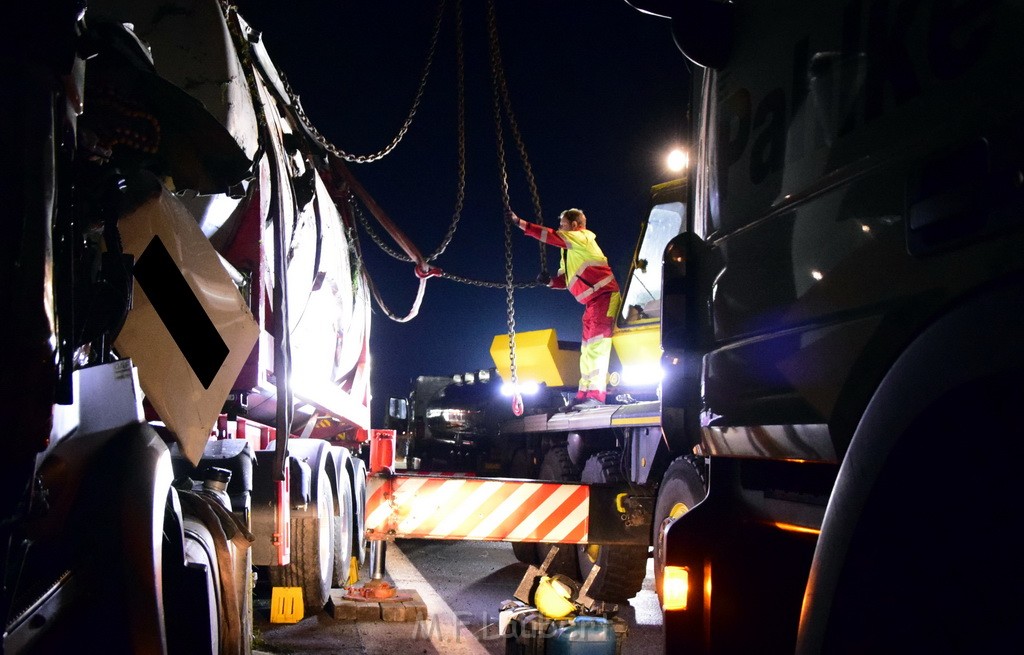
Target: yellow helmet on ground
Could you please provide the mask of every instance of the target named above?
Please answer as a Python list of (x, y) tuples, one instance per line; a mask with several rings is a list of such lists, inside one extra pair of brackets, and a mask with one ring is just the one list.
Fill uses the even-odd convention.
[(534, 603), (539, 611), (550, 619), (563, 619), (574, 613), (576, 609), (574, 601), (578, 592), (577, 584), (566, 576), (558, 574), (552, 577), (546, 576), (541, 577), (534, 595)]

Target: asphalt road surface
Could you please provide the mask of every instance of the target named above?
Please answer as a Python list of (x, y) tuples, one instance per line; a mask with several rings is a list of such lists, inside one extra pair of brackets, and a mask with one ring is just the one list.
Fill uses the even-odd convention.
[[(497, 629), (499, 605), (512, 596), (528, 567), (515, 559), (507, 543), (401, 540), (388, 545), (386, 553), (387, 576), (399, 589), (415, 589), (428, 606), (428, 620), (400, 622), (335, 620), (326, 610), (294, 624), (270, 624), (268, 609), (259, 607), (255, 613), (256, 652), (263, 653), (365, 655), (505, 655), (505, 643)], [(643, 590), (625, 606), (621, 606), (618, 615), (628, 623), (628, 631), (621, 655), (661, 655), (664, 651), (661, 616), (653, 586), (653, 574), (649, 567)], [(369, 575), (364, 567), (362, 581)]]

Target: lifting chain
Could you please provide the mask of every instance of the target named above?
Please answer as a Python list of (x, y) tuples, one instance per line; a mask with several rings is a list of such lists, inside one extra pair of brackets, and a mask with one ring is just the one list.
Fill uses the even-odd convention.
[[(489, 4), (489, 23), (494, 104), (503, 204), (506, 216), (510, 210), (510, 203), (501, 120), (503, 108), (523, 164), (532, 198), (534, 213), (539, 223), (543, 222), (538, 190), (517, 123), (511, 107), (510, 97), (501, 59), (493, 0)], [(387, 147), (373, 155), (351, 155), (328, 141), (311, 122), (302, 107), (300, 98), (291, 87), (283, 72), (279, 74), (297, 119), (322, 148), (334, 156), (349, 162), (368, 163), (380, 160), (395, 148), (407, 132), (418, 109), (434, 59), (447, 0), (440, 0), (424, 69), (412, 107), (397, 135)], [(456, 32), (458, 115), (458, 178), (455, 208), (446, 234), (437, 249), (424, 260), (431, 263), (446, 251), (454, 236), (464, 207), (466, 170), (465, 89), (462, 0), (456, 0)], [(512, 276), (512, 249), (510, 223), (505, 221), (505, 244), (506, 278), (504, 282), (483, 281), (442, 271), (437, 276), (457, 282), (487, 288), (505, 288), (507, 293), (507, 310), (513, 385), (517, 382), (515, 362), (515, 324), (513, 289), (546, 285), (548, 277), (543, 244), (538, 244), (540, 252), (540, 274), (534, 282), (514, 282)], [(410, 257), (389, 247), (375, 230), (360, 209), (354, 195), (349, 193), (349, 204), (353, 213), (376, 245), (387, 254), (400, 261), (413, 262)], [(369, 275), (363, 268), (363, 274), (377, 303), (390, 319), (403, 323), (417, 314), (425, 286), (421, 283), (413, 308), (406, 317), (399, 317), (388, 309)], [(225, 15), (238, 10), (227, 0), (219, 0)], [(359, 269), (363, 265), (360, 256)]]
[(464, 49), (462, 11), (462, 0), (456, 0), (456, 28), (457, 89), (458, 163), (458, 176), (456, 204), (452, 219), (445, 237), (434, 253), (427, 257), (426, 261), (431, 262), (444, 253), (453, 238), (459, 222), (464, 204), (466, 179), (466, 140), (465, 117), (465, 88)]
[(296, 114), (305, 127), (314, 137), (322, 147), (333, 155), (351, 163), (370, 163), (378, 161), (392, 152), (407, 133), (418, 110), (426, 85), (433, 62), (445, 7), (447, 0), (440, 0), (427, 56), (419, 86), (407, 117), (394, 138), (386, 147), (376, 153), (368, 155), (356, 155), (348, 153), (327, 140), (312, 124), (302, 108), (300, 98), (293, 91), (284, 75), (279, 75), (286, 91), (294, 106)]
[[(418, 288), (417, 295), (407, 315), (403, 317), (397, 315), (387, 306), (375, 283), (365, 267), (355, 226), (346, 219), (344, 229), (349, 248), (353, 258), (353, 266), (356, 274), (362, 278), (374, 299), (382, 311), (390, 320), (401, 323), (408, 322), (417, 315), (422, 301), (425, 289), (425, 279), (421, 279)], [(348, 207), (358, 216), (360, 221), (367, 225), (365, 217), (361, 215), (353, 195), (349, 194)]]
[[(504, 207), (506, 211), (510, 210), (510, 202), (504, 152), (504, 143), (497, 94), (500, 94), (503, 109), (509, 124), (510, 131), (515, 141), (530, 191), (534, 215), (537, 223), (543, 225), (544, 222), (538, 188), (521, 133), (511, 105), (510, 95), (502, 61), (498, 37), (496, 15), (493, 0), (489, 0), (488, 11), (491, 58), (493, 82), (495, 86), (495, 107), (496, 135), (499, 151), (499, 163), (501, 171)], [(544, 243), (537, 242), (540, 264), (539, 280), (541, 284), (546, 284), (549, 278), (547, 267)]]
[[(392, 248), (387, 243), (374, 228), (372, 223), (363, 211), (355, 195), (349, 192), (349, 203), (356, 218), (363, 229), (375, 244), (384, 252), (397, 260), (405, 262), (412, 262), (411, 258), (407, 255)], [(486, 288), (506, 288), (507, 282), (488, 281), (476, 279), (455, 274), (443, 270), (438, 277), (460, 283)], [(520, 281), (514, 283), (515, 288), (520, 289), (534, 288), (543, 285), (543, 282), (535, 281)]]
[[(433, 262), (443, 253), (451, 243), (460, 221), (465, 199), (466, 173), (465, 89), (464, 53), (461, 0), (456, 0), (456, 44), (457, 74), (458, 176), (456, 202), (452, 218), (444, 238), (435, 251), (425, 258), (425, 262)], [(397, 260), (409, 263), (414, 262), (410, 257), (389, 247), (370, 225), (355, 203), (354, 199), (350, 194), (350, 203), (353, 207), (357, 216), (367, 233), (378, 247), (384, 252)]]
[[(520, 133), (511, 106), (507, 82), (503, 69), (497, 30), (497, 22), (494, 1), (488, 0), (488, 12), (489, 38), (496, 140), (503, 208), (505, 259), (506, 304), (510, 365), (510, 382), (513, 388), (512, 413), (520, 417), (524, 411), (522, 395), (518, 388), (518, 381), (516, 355), (513, 263), (511, 207), (502, 120), (503, 109), (519, 151), (530, 185), (537, 220), (542, 224), (539, 197)], [(539, 244), (542, 275), (546, 275), (546, 270), (543, 243)]]
[[(457, 71), (458, 179), (455, 209), (445, 237), (435, 251), (424, 259), (428, 262), (434, 262), (449, 246), (460, 222), (465, 198), (466, 172), (465, 86), (462, 0), (456, 0), (456, 37)], [(531, 193), (534, 213), (539, 223), (543, 223), (539, 194), (532, 169), (528, 159), (524, 143), (512, 110), (507, 84), (498, 51), (496, 23), (492, 5), (489, 17), (493, 79), (498, 83), (500, 96), (523, 163)], [(383, 252), (400, 261), (411, 263), (412, 259), (388, 246), (372, 227), (370, 223), (359, 210), (353, 199), (351, 203), (357, 217), (372, 240)], [(504, 160), (504, 144), (501, 129), (500, 113), (496, 113), (496, 126), (504, 192), (503, 198), (506, 212), (510, 206)], [(540, 256), (540, 273), (536, 282), (514, 282), (514, 288), (528, 288), (545, 285), (549, 278), (543, 244), (538, 244)], [(490, 282), (443, 272), (438, 276), (454, 281), (482, 287), (503, 288), (507, 283)], [(430, 54), (432, 59), (444, 7), (442, 0)], [(300, 115), (311, 133), (317, 134), (305, 117)], [(321, 145), (329, 149), (333, 147), (322, 140)]]

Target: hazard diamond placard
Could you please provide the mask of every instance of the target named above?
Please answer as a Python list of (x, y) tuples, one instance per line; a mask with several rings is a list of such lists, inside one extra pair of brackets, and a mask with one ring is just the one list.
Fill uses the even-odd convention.
[(178, 440), (184, 454), (197, 465), (222, 407), (259, 335), (259, 329), (237, 287), (190, 212), (165, 188), (162, 193), (121, 219), (118, 224), (125, 252), (135, 256), (133, 307), (114, 345), (120, 355), (132, 358), (139, 370), (140, 385), (150, 403)]

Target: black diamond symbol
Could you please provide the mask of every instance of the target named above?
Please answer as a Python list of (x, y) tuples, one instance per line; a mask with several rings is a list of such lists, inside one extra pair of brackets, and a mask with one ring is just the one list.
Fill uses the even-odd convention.
[(172, 337), (204, 388), (208, 389), (229, 353), (229, 349), (200, 302), (159, 237), (155, 235), (136, 263), (134, 269), (134, 276)]

